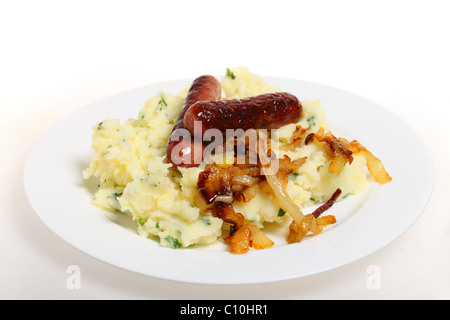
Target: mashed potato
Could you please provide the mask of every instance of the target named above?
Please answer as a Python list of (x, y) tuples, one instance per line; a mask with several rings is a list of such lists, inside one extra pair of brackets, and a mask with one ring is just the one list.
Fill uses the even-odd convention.
[[(180, 168), (180, 173), (175, 175), (168, 168), (172, 165), (166, 163), (166, 145), (187, 93), (186, 89), (175, 95), (168, 92), (160, 92), (147, 101), (139, 113), (137, 119), (131, 119), (122, 123), (118, 120), (106, 120), (93, 126), (92, 147), (95, 152), (89, 166), (83, 173), (85, 179), (95, 178), (99, 180), (99, 188), (94, 197), (93, 204), (103, 210), (122, 212), (130, 216), (137, 224), (139, 233), (145, 237), (156, 237), (162, 246), (176, 248), (215, 243), (220, 238), (222, 230), (222, 219), (201, 215), (193, 200), (197, 194), (197, 179), (205, 164), (197, 168)], [(339, 175), (331, 174), (327, 170), (331, 160), (325, 152), (315, 144), (311, 143), (291, 151), (280, 151), (279, 158), (287, 154), (292, 160), (307, 157), (305, 163), (292, 174), (290, 174), (286, 190), (295, 203), (302, 208), (328, 200), (338, 187), (342, 190), (341, 198), (364, 191), (367, 183), (366, 158), (356, 154), (352, 165), (347, 164)], [(270, 92), (281, 91), (244, 67), (229, 69), (222, 79), (223, 98), (242, 98)], [(282, 223), (289, 219), (287, 215), (279, 216), (279, 206), (274, 198), (259, 192), (250, 202), (233, 202), (234, 209), (246, 218), (262, 228), (266, 222)], [(302, 100), (303, 114), (301, 120), (296, 124), (287, 125), (279, 129), (277, 139), (280, 145), (287, 144), (298, 124), (305, 128), (310, 127), (308, 132), (316, 132), (321, 127), (328, 128), (325, 118), (325, 113), (318, 100)]]

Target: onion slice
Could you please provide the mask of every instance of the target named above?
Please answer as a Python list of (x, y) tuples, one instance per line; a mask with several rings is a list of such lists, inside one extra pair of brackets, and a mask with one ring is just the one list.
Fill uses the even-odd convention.
[[(302, 220), (304, 216), (302, 212), (298, 206), (294, 203), (282, 185), (282, 182), (278, 179), (276, 175), (266, 174), (265, 176), (267, 181), (271, 188), (280, 207), (292, 217), (296, 224), (300, 225)], [(262, 168), (264, 172), (268, 169), (265, 167)]]
[(361, 153), (365, 157), (367, 166), (369, 171), (376, 182), (380, 184), (384, 184), (391, 181), (393, 179), (386, 170), (383, 165), (382, 161), (376, 157), (356, 140), (349, 143), (353, 153)]
[[(300, 225), (304, 217), (303, 213), (300, 209), (292, 200), (289, 195), (283, 187), (282, 181), (278, 178), (274, 169), (272, 165), (273, 163), (262, 161), (267, 160), (267, 156), (268, 152), (267, 147), (267, 136), (259, 132), (259, 148), (257, 149), (258, 155), (261, 161), (261, 166), (264, 174), (269, 185), (272, 190), (279, 205), (284, 211), (288, 213), (296, 224)], [(279, 170), (279, 164), (277, 159), (275, 157), (275, 167)], [(272, 155), (273, 157), (273, 150), (271, 150)]]
[(257, 183), (261, 180), (259, 177), (254, 177), (247, 175), (237, 175), (233, 177), (232, 182), (234, 184), (238, 184), (247, 186), (251, 186)]

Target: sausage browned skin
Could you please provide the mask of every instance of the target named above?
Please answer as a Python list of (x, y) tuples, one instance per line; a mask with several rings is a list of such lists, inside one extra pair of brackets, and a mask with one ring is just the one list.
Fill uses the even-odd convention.
[[(221, 86), (219, 81), (214, 77), (210, 75), (203, 75), (194, 80), (189, 90), (185, 99), (179, 116), (173, 128), (167, 147), (167, 158), (168, 162), (182, 167), (193, 167), (197, 166), (201, 163), (203, 152), (194, 151), (195, 147), (197, 151), (203, 148), (202, 142), (193, 139), (190, 141), (181, 139), (176, 139), (176, 135), (173, 133), (178, 129), (183, 129), (184, 127), (183, 120), (188, 108), (197, 102), (204, 100), (219, 100), (221, 96)], [(176, 146), (175, 152), (173, 152)]]
[(192, 105), (187, 111), (184, 116), (184, 126), (194, 135), (194, 122), (199, 120), (202, 124), (202, 133), (207, 130), (213, 128), (223, 131), (227, 129), (241, 129), (246, 130), (251, 128), (256, 129), (276, 129), (291, 123), (295, 123), (301, 118), (302, 108), (300, 101), (294, 95), (284, 92), (278, 92), (276, 93), (270, 93), (242, 99), (234, 99), (215, 101), (200, 101)]

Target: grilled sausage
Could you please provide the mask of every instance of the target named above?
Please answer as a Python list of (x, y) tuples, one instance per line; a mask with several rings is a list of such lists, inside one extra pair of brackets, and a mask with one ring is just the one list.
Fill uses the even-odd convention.
[(221, 86), (219, 81), (214, 77), (210, 75), (203, 75), (194, 80), (185, 98), (181, 112), (173, 128), (167, 147), (167, 160), (176, 166), (187, 167), (196, 167), (201, 163), (203, 156), (203, 146), (201, 142), (193, 139), (191, 141), (184, 139), (178, 134), (177, 129), (184, 129), (184, 124), (183, 122), (186, 111), (195, 103), (203, 100), (219, 100), (221, 96)]
[(184, 116), (184, 126), (194, 135), (194, 122), (198, 121), (202, 123), (202, 133), (207, 130), (212, 128), (224, 131), (227, 129), (241, 129), (246, 130), (251, 128), (258, 129), (276, 129), (287, 124), (296, 122), (301, 118), (302, 108), (300, 101), (294, 95), (284, 92), (270, 93), (242, 99), (234, 99), (215, 101), (199, 101), (192, 105), (186, 112)]

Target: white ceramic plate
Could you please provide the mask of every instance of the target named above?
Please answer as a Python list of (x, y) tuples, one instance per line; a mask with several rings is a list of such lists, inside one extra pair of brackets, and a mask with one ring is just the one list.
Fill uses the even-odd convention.
[(393, 181), (381, 187), (372, 182), (364, 193), (335, 204), (329, 213), (335, 215), (338, 222), (318, 236), (308, 238), (297, 244), (285, 245), (283, 232), (276, 232), (271, 236), (277, 244), (273, 248), (259, 251), (253, 250), (244, 255), (232, 255), (220, 244), (204, 248), (174, 249), (160, 247), (157, 241), (140, 237), (136, 232), (135, 224), (122, 214), (112, 214), (103, 212), (91, 205), (94, 187), (83, 181), (81, 171), (87, 167), (92, 155), (91, 146), (92, 125), (106, 119), (117, 118), (124, 120), (137, 117), (138, 113), (145, 101), (161, 90), (176, 93), (185, 88), (193, 79), (180, 80), (152, 85), (118, 94), (87, 106), (65, 118), (43, 135), (32, 150), (25, 165), (24, 180), (26, 193), (33, 208), (44, 223), (60, 237), (78, 249), (105, 262), (127, 270), (158, 278), (192, 283), (221, 285), (265, 283), (302, 277), (330, 270), (353, 262), (377, 251), (396, 239), (412, 225), (424, 209), (431, 194), (433, 183), (433, 170), (432, 163), (425, 145), (405, 123), (391, 113), (373, 102), (347, 92), (318, 84), (289, 79), (266, 77), (270, 83), (296, 95), (301, 99), (320, 99), (333, 132), (349, 139), (357, 139), (382, 160)]

